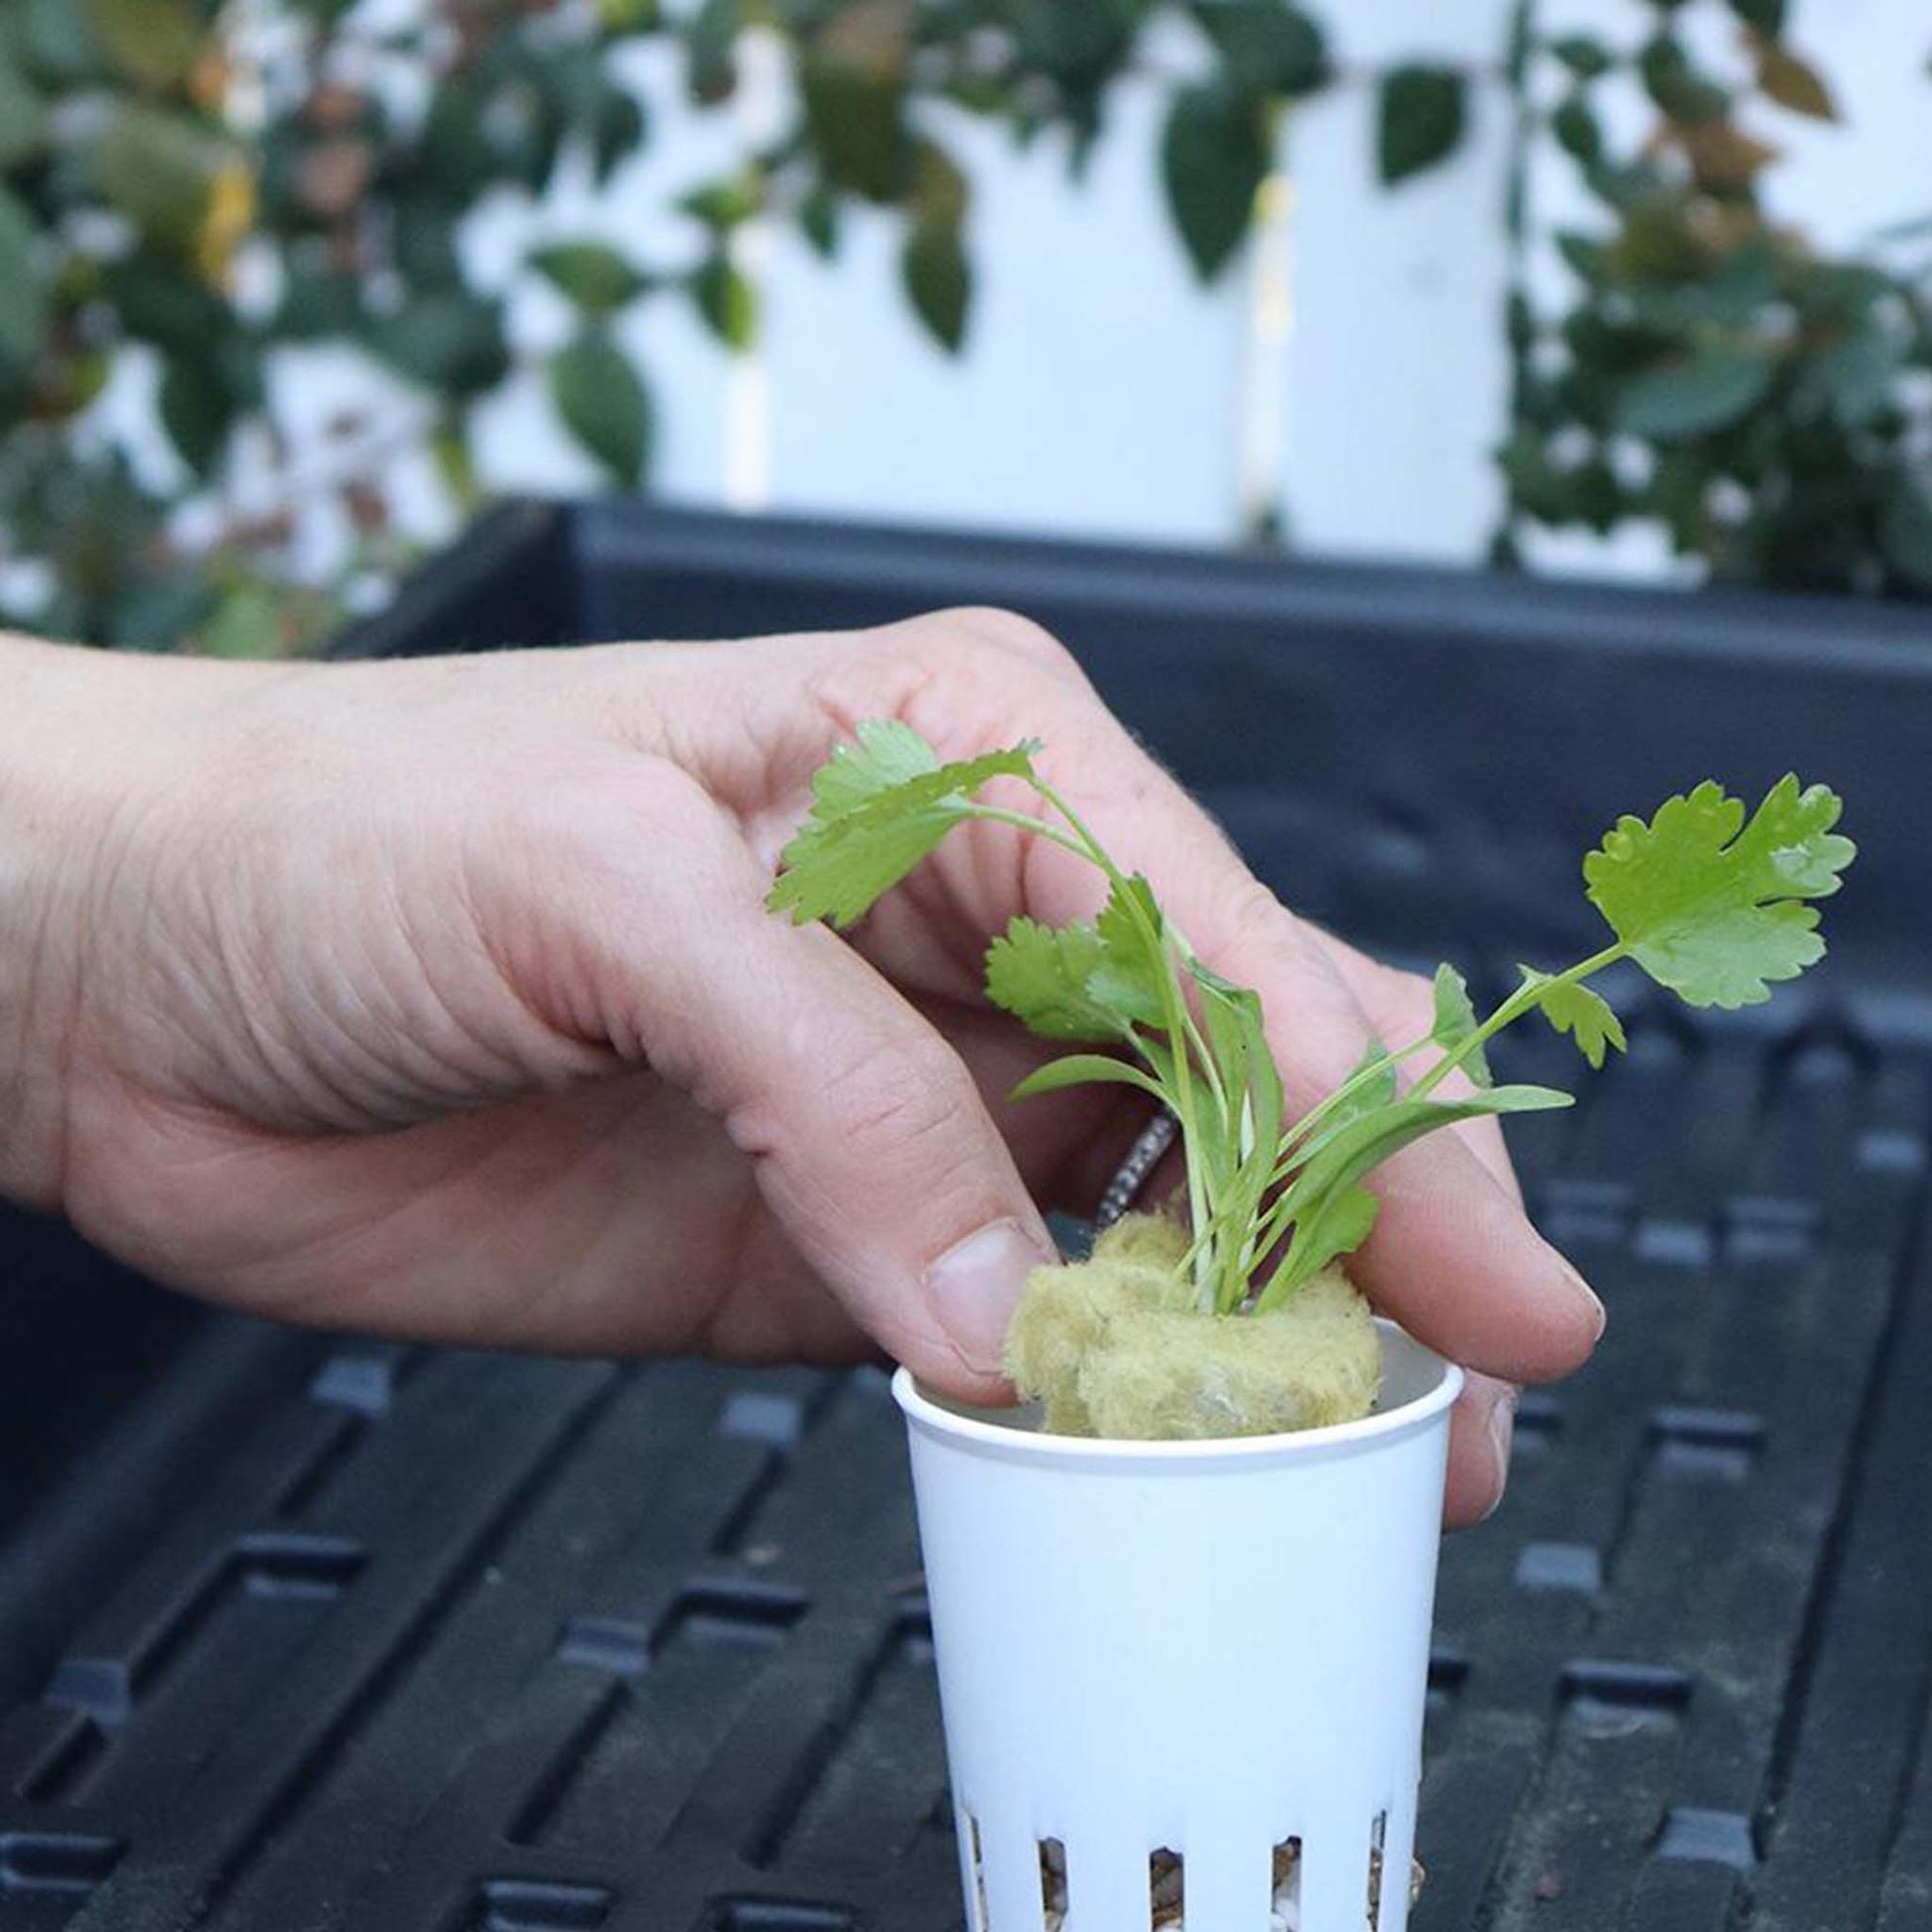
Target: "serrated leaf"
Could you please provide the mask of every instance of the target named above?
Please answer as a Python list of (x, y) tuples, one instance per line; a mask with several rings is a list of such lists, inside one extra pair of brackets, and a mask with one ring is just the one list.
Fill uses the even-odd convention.
[(957, 353), (963, 344), (972, 295), (972, 273), (957, 222), (922, 218), (908, 229), (900, 256), (901, 281), (916, 315), (932, 338), (948, 352)]
[(766, 899), (771, 909), (789, 911), (795, 924), (823, 917), (842, 927), (852, 924), (930, 853), (960, 819), (971, 795), (996, 775), (1031, 777), (1034, 741), (942, 766), (919, 734), (895, 721), (866, 721), (857, 727), (857, 744), (839, 747), (813, 779), (814, 804), (807, 822), (781, 853), (781, 871)]
[(1804, 901), (1831, 896), (1857, 852), (1851, 841), (1831, 831), (1842, 811), (1840, 798), (1824, 785), (1805, 787), (1787, 773), (1746, 821), (1744, 804), (1711, 779), (1665, 803), (1648, 824), (1632, 815), (1622, 818), (1584, 863), (1587, 894), (1640, 966), (1693, 1006), (1740, 1007), (1767, 1000), (1770, 983), (1795, 977), (1824, 953), (1816, 909)]
[(1252, 97), (1222, 86), (1198, 85), (1180, 89), (1170, 110), (1162, 140), (1162, 171), (1170, 209), (1195, 271), (1203, 282), (1211, 282), (1227, 264), (1251, 229), (1256, 196), (1270, 164), (1262, 112)]
[(1093, 1041), (1126, 1035), (1127, 1028), (1119, 1013), (1089, 992), (1089, 980), (1104, 959), (1104, 945), (1091, 922), (1077, 921), (1055, 928), (1019, 914), (987, 950), (984, 981), (988, 999), (1041, 1036)]
[(1615, 411), (1617, 426), (1631, 436), (1667, 442), (1708, 434), (1738, 421), (1766, 395), (1774, 378), (1777, 363), (1767, 352), (1711, 345), (1685, 359), (1641, 373), (1622, 385)]
[(549, 387), (560, 417), (575, 439), (621, 483), (634, 489), (641, 482), (647, 465), (651, 430), (651, 408), (642, 380), (629, 358), (606, 336), (592, 330), (552, 356), (548, 366)]
[(1141, 874), (1128, 878), (1125, 888), (1113, 888), (1094, 924), (1103, 947), (1091, 984), (1094, 995), (1137, 1024), (1155, 1028), (1165, 1023), (1163, 992), (1169, 971), (1163, 948), (1164, 919), (1149, 883)]
[(1520, 968), (1525, 984), (1538, 989), (1537, 1007), (1557, 1033), (1571, 1035), (1592, 1069), (1601, 1069), (1609, 1046), (1625, 1051), (1626, 1039), (1615, 1011), (1595, 991), (1578, 982), (1563, 981), (1524, 965)]
[[(1451, 964), (1444, 963), (1438, 967), (1434, 983), (1434, 1023), (1430, 1038), (1447, 1052), (1453, 1052), (1476, 1035), (1480, 1024), (1463, 977)], [(1481, 1088), (1491, 1086), (1493, 1077), (1483, 1048), (1477, 1044), (1460, 1063), (1472, 1081)]]
[(1467, 77), (1456, 69), (1409, 63), (1391, 69), (1383, 78), (1378, 94), (1377, 169), (1383, 186), (1394, 186), (1441, 163), (1456, 150), (1465, 133)]
[(1165, 1102), (1166, 1097), (1158, 1083), (1148, 1074), (1128, 1063), (1099, 1054), (1074, 1054), (1049, 1061), (1016, 1085), (1006, 1097), (1010, 1100), (1021, 1100), (1082, 1084), (1129, 1084)]
[(528, 257), (529, 266), (546, 279), (586, 316), (594, 320), (609, 318), (646, 290), (646, 278), (615, 248), (595, 240), (553, 243), (535, 250)]

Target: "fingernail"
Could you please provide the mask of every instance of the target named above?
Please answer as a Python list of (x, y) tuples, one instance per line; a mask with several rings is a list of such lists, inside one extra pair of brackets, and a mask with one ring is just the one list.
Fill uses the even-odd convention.
[(1488, 1427), (1494, 1453), (1495, 1480), (1493, 1498), (1483, 1513), (1483, 1521), (1500, 1505), (1507, 1483), (1513, 1439), (1513, 1425), (1519, 1393), (1514, 1387), (1504, 1387), (1498, 1391), (1489, 1413)]
[(1606, 1313), (1603, 1304), (1573, 1265), (1559, 1255), (1558, 1259), (1564, 1279), (1587, 1309), (1592, 1324), (1592, 1341), (1601, 1337), (1606, 1323)]
[(928, 1273), (927, 1284), (943, 1325), (972, 1366), (996, 1372), (1002, 1359), (1007, 1328), (1026, 1280), (1033, 1270), (1057, 1260), (1049, 1246), (1014, 1219), (987, 1224), (943, 1254)]

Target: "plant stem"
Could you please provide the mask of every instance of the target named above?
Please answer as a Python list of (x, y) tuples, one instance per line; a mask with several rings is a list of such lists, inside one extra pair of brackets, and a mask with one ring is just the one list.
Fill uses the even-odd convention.
[(1549, 979), (1523, 982), (1475, 1031), (1443, 1057), (1409, 1090), (1409, 1099), (1425, 1098), (1453, 1070), (1477, 1051), (1487, 1040), (1541, 1002), (1545, 989), (1554, 984), (1580, 984), (1627, 956), (1628, 947), (1619, 941)]

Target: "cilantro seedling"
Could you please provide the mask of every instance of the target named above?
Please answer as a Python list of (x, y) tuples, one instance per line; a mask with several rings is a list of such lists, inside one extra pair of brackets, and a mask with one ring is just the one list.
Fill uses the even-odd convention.
[[(1625, 816), (1584, 862), (1587, 896), (1610, 927), (1611, 943), (1559, 973), (1522, 966), (1520, 984), (1484, 1018), (1452, 965), (1438, 969), (1430, 1032), (1393, 1049), (1373, 1040), (1351, 1076), (1300, 1118), (1289, 1122), (1257, 993), (1224, 980), (1197, 956), (1142, 876), (1125, 872), (1038, 768), (1035, 741), (951, 764), (899, 722), (868, 722), (814, 776), (811, 816), (785, 850), (768, 903), (800, 923), (821, 917), (847, 927), (965, 822), (996, 822), (1053, 842), (1096, 868), (1108, 890), (1099, 915), (1053, 928), (1021, 914), (989, 946), (986, 996), (1041, 1036), (1101, 1047), (1050, 1059), (1014, 1089), (1015, 1098), (1094, 1081), (1133, 1085), (1171, 1110), (1179, 1124), (1190, 1215), (1181, 1273), (1201, 1313), (1268, 1312), (1365, 1240), (1378, 1205), (1365, 1179), (1381, 1163), (1422, 1136), (1466, 1119), (1571, 1105), (1563, 1090), (1492, 1082), (1484, 1047), (1504, 1028), (1534, 1011), (1574, 1041), (1593, 1068), (1625, 1040), (1616, 1013), (1587, 982), (1626, 959), (1695, 1008), (1753, 1006), (1824, 954), (1814, 900), (1835, 894), (1856, 848), (1833, 830), (1842, 806), (1832, 790), (1785, 776), (1752, 813), (1712, 780), (1666, 802), (1649, 821)], [(985, 803), (978, 794), (998, 776), (1028, 785), (1038, 810)], [(1452, 1100), (1433, 1096), (1459, 1069), (1473, 1090)]]

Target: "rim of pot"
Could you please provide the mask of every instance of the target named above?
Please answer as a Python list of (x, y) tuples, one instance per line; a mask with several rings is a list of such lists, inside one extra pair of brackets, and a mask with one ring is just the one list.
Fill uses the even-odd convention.
[(1421, 1394), (1396, 1407), (1354, 1421), (1290, 1432), (1214, 1439), (1103, 1439), (1056, 1434), (997, 1419), (1008, 1412), (953, 1402), (926, 1392), (903, 1365), (892, 1377), (893, 1394), (909, 1421), (944, 1436), (1006, 1455), (1023, 1454), (1031, 1458), (1139, 1465), (1211, 1461), (1220, 1463), (1308, 1457), (1368, 1445), (1376, 1440), (1415, 1432), (1453, 1405), (1465, 1382), (1463, 1370), (1419, 1342), (1392, 1319), (1377, 1316), (1375, 1325), (1386, 1341), (1392, 1337), (1436, 1367), (1436, 1381)]

